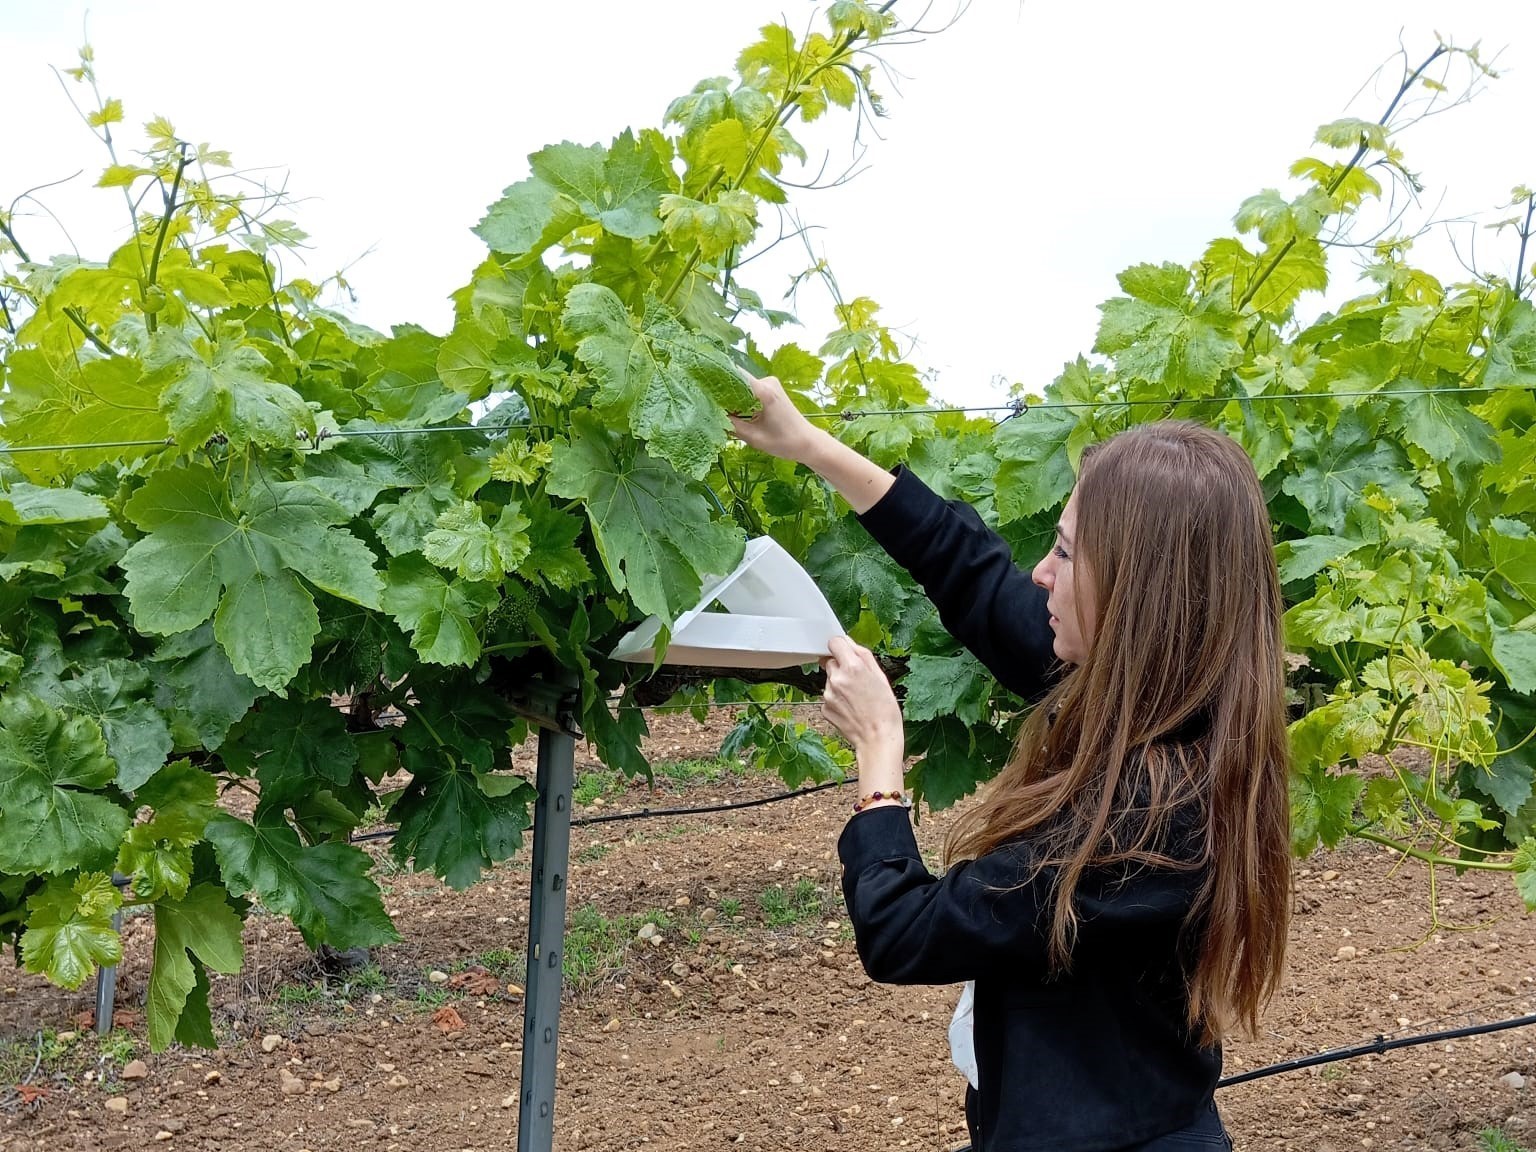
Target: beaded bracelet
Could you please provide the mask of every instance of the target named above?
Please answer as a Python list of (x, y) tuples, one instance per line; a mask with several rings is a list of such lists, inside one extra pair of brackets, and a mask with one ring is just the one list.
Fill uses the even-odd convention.
[(860, 799), (853, 806), (854, 813), (861, 812), (871, 803), (883, 800), (892, 800), (899, 801), (904, 808), (910, 809), (912, 805), (912, 798), (900, 790), (886, 792), (877, 790), (871, 794)]

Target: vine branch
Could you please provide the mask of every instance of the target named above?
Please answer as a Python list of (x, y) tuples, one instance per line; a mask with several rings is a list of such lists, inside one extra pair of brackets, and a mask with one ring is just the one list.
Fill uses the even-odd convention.
[(1533, 218), (1536, 214), (1536, 193), (1527, 202), (1527, 212), (1524, 224), (1519, 233), (1521, 241), (1517, 258), (1514, 285), (1514, 293), (1517, 298), (1521, 296), (1527, 246), (1532, 233)]
[[(165, 209), (160, 222), (148, 272), (144, 292), (156, 285), (159, 265), (171, 218), (174, 213), (183, 175), (189, 161), (186, 142), (180, 142), (180, 158), (170, 191), (166, 198)], [(152, 335), (158, 330), (158, 312), (145, 310), (147, 331)]]
[[(1377, 123), (1380, 127), (1385, 127), (1403, 98), (1422, 74), (1441, 56), (1449, 50), (1444, 44), (1440, 44), (1420, 66), (1404, 78), (1398, 91)], [(1261, 287), (1276, 270), (1296, 243), (1296, 236), (1288, 238), (1265, 267), (1258, 274), (1245, 291), (1237, 306), (1237, 311), (1241, 312), (1251, 301)], [(1331, 198), (1351, 172), (1355, 169), (1369, 150), (1369, 142), (1363, 136), (1356, 152), (1325, 188), (1325, 193)]]
[(109, 357), (114, 357), (118, 354), (94, 332), (76, 307), (71, 306), (63, 308), (63, 313), (71, 322), (75, 324), (92, 344)]

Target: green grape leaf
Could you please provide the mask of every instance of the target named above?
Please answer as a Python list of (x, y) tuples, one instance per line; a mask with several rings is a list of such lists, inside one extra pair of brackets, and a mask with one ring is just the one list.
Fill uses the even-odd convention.
[(213, 1028), (208, 1001), (211, 985), (205, 967), (196, 960), (192, 960), (194, 983), (187, 995), (180, 1019), (176, 1023), (173, 1041), (178, 1044), (190, 1047), (200, 1047), (211, 1050), (219, 1048), (218, 1038)]
[(173, 748), (171, 731), (164, 716), (147, 700), (138, 697), (149, 687), (149, 677), (146, 671), (125, 660), (111, 660), (88, 668), (75, 678), (60, 685), (57, 691), (58, 702), (93, 719), (100, 725), (108, 750), (118, 767), (115, 784), (126, 791), (134, 791), (156, 773), (166, 761)]
[(48, 525), (103, 521), (110, 517), (110, 510), (99, 498), (73, 489), (40, 487), (24, 482), (17, 482), (0, 491), (0, 524), (25, 525), (35, 524)]
[(570, 290), (562, 317), (562, 328), (575, 343), (577, 356), (588, 365), (601, 385), (593, 405), (628, 420), (635, 434), (649, 443), (649, 452), (695, 478), (702, 477), (718, 456), (729, 428), (726, 412), (750, 413), (756, 409), (755, 398), (724, 352), (706, 339), (688, 332), (664, 306), (651, 301), (642, 320), (636, 323), (616, 293), (601, 284), (581, 284)]
[(1527, 836), (1517, 847), (1511, 862), (1514, 866), (1516, 887), (1527, 909), (1536, 912), (1536, 837)]
[(522, 845), (522, 834), (530, 825), (529, 808), (536, 790), (526, 782), (505, 795), (491, 796), (479, 787), (474, 770), (456, 759), (447, 749), (405, 748), (403, 755), (406, 768), (412, 773), (411, 782), (391, 810), (400, 822), (391, 850), (401, 864), (413, 859), (417, 870), (429, 870), (456, 889), (464, 889), (479, 880), (484, 870), (510, 857)]
[(410, 636), (412, 648), (428, 663), (447, 665), (467, 665), (479, 658), (481, 644), (479, 626), (498, 599), (495, 587), (486, 583), (449, 579), (420, 556), (408, 556), (391, 560), (383, 600), (383, 607)]
[(280, 810), (310, 794), (330, 786), (341, 787), (350, 781), (358, 762), (358, 751), (341, 712), (326, 701), (268, 698), (229, 732), (220, 756), (233, 772), (255, 775), (260, 783), (261, 810)]
[(58, 874), (78, 869), (95, 869), (108, 865), (131, 822), (131, 814), (107, 798), (91, 792), (109, 785), (117, 774), (97, 723), (83, 716), (68, 716), (30, 693), (12, 690), (0, 698), (0, 872), (36, 872)]
[(744, 545), (742, 534), (730, 524), (712, 519), (705, 499), (698, 487), (641, 451), (616, 450), (609, 431), (594, 417), (578, 412), (568, 441), (557, 446), (555, 460), (547, 479), (548, 491), (559, 496), (582, 499), (585, 504), (595, 544), (616, 590), (627, 591), (641, 612), (657, 615), (669, 624), (695, 606), (705, 577), (728, 573), (739, 563)]
[(1536, 693), (1536, 631), (1515, 629), (1495, 625), (1492, 630), (1492, 656), (1498, 668), (1503, 674), (1511, 690), (1523, 694)]
[(1485, 538), (1488, 547), (1490, 576), (1497, 575), (1529, 605), (1536, 606), (1536, 535), (1512, 533), (1518, 522), (1495, 521)]
[(1529, 300), (1517, 300), (1497, 326), (1487, 351), (1484, 384), (1490, 387), (1529, 387), (1536, 384), (1536, 308)]
[[(178, 1026), (184, 1011), (207, 1017), (206, 994), (198, 1004), (192, 998), (199, 979), (192, 959), (218, 972), (231, 975), (239, 973), (242, 961), (241, 918), (227, 902), (224, 890), (215, 884), (205, 883), (194, 885), (180, 901), (163, 900), (154, 905), (155, 939), (151, 973), (146, 998), (146, 1011), (151, 1051), (160, 1053), (178, 1036)], [(205, 1019), (199, 1032), (212, 1029)]]
[(853, 515), (849, 514), (841, 518), (817, 538), (807, 554), (806, 565), (841, 621), (852, 622), (859, 618), (862, 603), (866, 602), (877, 618), (888, 626), (894, 625), (901, 617), (905, 606), (914, 593), (906, 574), (873, 539)]
[(425, 535), (422, 552), (425, 558), (437, 566), (450, 569), (466, 580), (499, 582), (507, 573), (516, 571), (528, 555), (531, 545), (526, 531), (530, 525), (516, 501), (510, 501), (503, 508), (494, 526), (486, 523), (477, 504), (462, 500), (439, 515), (434, 530)]
[(772, 721), (764, 712), (752, 711), (742, 718), (722, 742), (720, 755), (725, 758), (749, 761), (759, 768), (775, 772), (791, 787), (839, 778), (847, 765), (846, 757), (840, 760), (827, 745), (821, 734), (803, 724)]
[(213, 752), (219, 749), (231, 725), (248, 711), (260, 692), (254, 683), (234, 670), (224, 650), (217, 644), (211, 623), (169, 638), (156, 650), (147, 667), (155, 682), (155, 706), (168, 718), (175, 746), (183, 748), (201, 747)]
[(494, 251), (514, 258), (514, 266), (532, 263), (540, 254), (583, 222), (583, 217), (578, 205), (558, 189), (538, 177), (534, 176), (507, 187), (498, 201), (491, 205), (474, 231)]
[(172, 434), (186, 448), (196, 448), (216, 435), (224, 435), (234, 446), (293, 447), (301, 436), (312, 437), (315, 431), (314, 415), (302, 397), (288, 386), (273, 379), (275, 372), (256, 346), (244, 342), (244, 334), (237, 326), (223, 329), (211, 352), (196, 346), (176, 329), (162, 328), (152, 338), (143, 362), (150, 382), (160, 391), (160, 406)]
[(1241, 360), (1243, 352), (1237, 316), (1221, 305), (1220, 294), (1199, 298), (1190, 296), (1191, 272), (1180, 266), (1168, 262), (1158, 266), (1141, 263), (1119, 274), (1118, 280), (1126, 295), (1099, 305), (1103, 315), (1093, 350), (1113, 357), (1117, 373), (1128, 379), (1143, 381), (1175, 393), (1197, 396), (1213, 396), (1224, 371)]
[(295, 572), (325, 591), (366, 607), (379, 607), (380, 578), (366, 545), (339, 526), (352, 519), (348, 511), (315, 487), (299, 480), (254, 484), (232, 505), (217, 474), (201, 464), (155, 472), (127, 503), (127, 514), (146, 535), (129, 549), (122, 562), (130, 606), (139, 629), (165, 636), (199, 626), (217, 611), (214, 631), (236, 671), (271, 690), (283, 687), (307, 660), (319, 625), (313, 598)]
[(122, 906), (122, 898), (108, 874), (98, 872), (53, 879), (27, 900), (27, 927), (20, 941), (27, 971), (45, 975), (50, 981), (68, 990), (78, 989), (102, 967), (114, 966), (122, 960), (121, 938), (112, 923), (112, 914)]
[(1002, 426), (995, 438), (995, 448), (999, 461), (995, 482), (997, 510), (1002, 523), (1016, 521), (1059, 506), (1067, 499), (1075, 482), (1075, 476), (1070, 441), (1078, 427), (1078, 417), (1066, 409), (1043, 409), (1032, 411), (1026, 410)]
[(670, 194), (661, 197), (659, 210), (667, 237), (680, 250), (689, 245), (696, 246), (704, 259), (712, 260), (733, 248), (750, 242), (757, 229), (757, 201), (751, 194), (740, 190), (722, 192), (712, 203), (705, 203), (685, 196)]
[(546, 502), (536, 502), (529, 507), (530, 523), (528, 527), (529, 551), (517, 568), (517, 573), (530, 580), (564, 591), (570, 591), (593, 580), (593, 574), (585, 556), (576, 543), (583, 526), (580, 519)]
[(588, 679), (583, 684), (581, 725), (586, 736), (596, 750), (599, 759), (606, 767), (618, 769), (630, 777), (650, 779), (650, 769), (641, 749), (642, 741), (648, 733), (644, 712), (626, 701), (621, 701), (616, 714), (609, 710), (606, 694), (597, 689), (593, 680)]
[(646, 240), (662, 229), (658, 213), (661, 196), (672, 190), (676, 182), (667, 169), (671, 147), (656, 131), (645, 131), (638, 137), (626, 129), (607, 150), (597, 144), (585, 147), (567, 142), (542, 149), (528, 158), (534, 176), (565, 196), (585, 216), (600, 223), (609, 233), (635, 240)]
[[(21, 348), (8, 352), (5, 368), (7, 389), (0, 401), (7, 443), (32, 446), (121, 441), (165, 441), (169, 426), (158, 408), (159, 389), (147, 381), (137, 360), (127, 357), (87, 360), (72, 355), (55, 358), (38, 348)], [(91, 468), (105, 462), (133, 458), (154, 450), (151, 446), (53, 453), (32, 451), (15, 457), (16, 465), (31, 479), (49, 478)]]
[(371, 947), (395, 942), (400, 938), (385, 910), (379, 889), (368, 876), (372, 861), (359, 847), (333, 842), (306, 846), (280, 813), (269, 812), (251, 824), (221, 812), (208, 824), (207, 837), (213, 842), (225, 881), (234, 896), (254, 893), (268, 910), (291, 917), (311, 949), (324, 942), (338, 948)]
[(1413, 484), (1412, 473), (1403, 450), (1390, 440), (1377, 437), (1372, 427), (1355, 411), (1343, 415), (1332, 432), (1302, 424), (1295, 429), (1292, 461), (1296, 471), (1282, 482), (1283, 490), (1298, 500), (1311, 516), (1314, 529), (1342, 535), (1350, 512), (1364, 502), (1368, 486), (1377, 486), (1406, 510), (1421, 510), (1425, 501)]
[(989, 727), (970, 728), (952, 715), (914, 724), (907, 733), (906, 755), (920, 758), (906, 776), (915, 803), (921, 801), (936, 811), (950, 807), (972, 791), (1006, 763), (1010, 750), (1009, 742), (996, 730)]
[(990, 699), (993, 683), (992, 678), (978, 660), (967, 651), (952, 656), (914, 655), (909, 659), (907, 675), (900, 682), (905, 690), (903, 712), (909, 721), (933, 720), (945, 716), (954, 716), (967, 726), (980, 724), (984, 719)]
[(367, 350), (374, 366), (357, 394), (369, 405), (369, 414), (385, 420), (411, 425), (434, 425), (451, 419), (466, 409), (466, 397), (444, 387), (437, 370), (437, 360), (442, 343), (440, 338), (413, 326), (395, 328), (394, 337)]
[(1366, 542), (1333, 535), (1319, 535), (1280, 543), (1275, 549), (1281, 583), (1289, 583), (1313, 576), (1334, 561), (1338, 560), (1366, 546)]
[(125, 838), (117, 859), (117, 870), (131, 877), (136, 897), (155, 901), (169, 895), (175, 900), (185, 896), (195, 871), (191, 848), (203, 839), (204, 830), (217, 804), (217, 782), (212, 775), (183, 758), (168, 765), (136, 792), (134, 803), (154, 809), (152, 820), (135, 825)]
[(1294, 767), (1299, 770), (1325, 769), (1345, 761), (1355, 761), (1379, 750), (1385, 737), (1392, 710), (1386, 699), (1372, 691), (1360, 695), (1334, 700), (1313, 710), (1289, 726), (1289, 733)]
[(1499, 687), (1490, 692), (1490, 701), (1498, 710), (1498, 721), (1495, 736), (1499, 754), (1488, 767), (1488, 779), (1479, 778), (1478, 787), (1498, 802), (1507, 814), (1506, 835), (1513, 842), (1536, 829), (1536, 795), (1531, 791), (1536, 780), (1536, 739), (1528, 740), (1536, 730), (1536, 701), (1530, 696), (1518, 696)]
[[(1483, 467), (1498, 460), (1500, 453), (1493, 429), (1453, 396), (1422, 394), (1394, 398), (1391, 403), (1392, 425), (1407, 442), (1420, 448), (1430, 459), (1447, 463), (1469, 483), (1476, 481)], [(1403, 379), (1402, 388), (1423, 389), (1422, 385)], [(1383, 393), (1389, 396), (1398, 389), (1394, 387)]]
[(1355, 803), (1364, 786), (1364, 781), (1354, 773), (1335, 775), (1314, 764), (1304, 771), (1293, 772), (1290, 784), (1292, 820), (1292, 847), (1297, 856), (1308, 856), (1319, 842), (1329, 848), (1336, 846), (1352, 825)]

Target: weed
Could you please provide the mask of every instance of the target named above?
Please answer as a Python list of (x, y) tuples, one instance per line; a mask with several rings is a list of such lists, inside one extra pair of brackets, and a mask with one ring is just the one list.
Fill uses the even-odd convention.
[(388, 978), (379, 966), (373, 962), (352, 972), (344, 987), (348, 989), (355, 988), (362, 991), (375, 992), (384, 990), (389, 984)]
[(612, 846), (605, 843), (595, 842), (584, 847), (577, 852), (576, 857), (578, 861), (588, 863), (600, 860), (612, 850)]
[(1482, 1130), (1479, 1134), (1479, 1141), (1482, 1152), (1527, 1152), (1524, 1146), (1520, 1144), (1512, 1138), (1499, 1127), (1492, 1127)]
[(718, 908), (720, 915), (728, 919), (735, 917), (741, 913), (741, 903), (739, 899), (731, 898), (723, 898), (718, 903)]
[(577, 805), (589, 806), (597, 799), (616, 794), (623, 790), (623, 776), (617, 771), (593, 771), (584, 773), (577, 781), (573, 790), (573, 799)]
[(787, 894), (781, 886), (772, 886), (759, 894), (758, 901), (768, 927), (784, 927), (812, 919), (820, 918), (825, 908), (825, 896), (808, 877), (801, 877)]
[(710, 758), (693, 758), (674, 761), (665, 761), (652, 765), (655, 775), (677, 784), (700, 782), (715, 782), (734, 772), (739, 771), (738, 762), (720, 757)]
[(525, 967), (523, 952), (509, 948), (503, 947), (488, 950), (478, 956), (478, 963), (488, 971), (498, 974), (514, 971), (522, 971)]
[(276, 999), (278, 1003), (288, 1006), (299, 1006), (313, 1004), (324, 998), (324, 992), (319, 984), (299, 984), (295, 983), (283, 985), (277, 992)]
[(1339, 1065), (1327, 1065), (1320, 1070), (1319, 1074), (1321, 1079), (1327, 1082), (1335, 1082), (1343, 1079), (1346, 1073), (1344, 1068)]
[(568, 919), (562, 966), (564, 981), (577, 994), (589, 991), (606, 978), (623, 970), (625, 951), (645, 922), (653, 923), (663, 932), (671, 926), (669, 917), (660, 911), (607, 918), (594, 906), (589, 904), (575, 910)]
[(440, 985), (427, 982), (418, 986), (415, 998), (417, 1005), (423, 1008), (437, 1008), (447, 1003), (458, 994), (448, 989), (446, 985)]
[(132, 1034), (126, 1030), (119, 1028), (98, 1040), (99, 1053), (102, 1058), (118, 1065), (125, 1065), (135, 1057), (138, 1050), (138, 1046)]

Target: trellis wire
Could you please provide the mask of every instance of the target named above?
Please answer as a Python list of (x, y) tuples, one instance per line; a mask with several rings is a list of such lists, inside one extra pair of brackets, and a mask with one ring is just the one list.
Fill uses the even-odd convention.
[[(1205, 397), (1148, 399), (1109, 399), (1086, 401), (1015, 401), (993, 405), (864, 410), (806, 413), (808, 419), (853, 422), (866, 417), (933, 415), (1008, 412), (1008, 420), (1032, 411), (1137, 407), (1168, 407), (1261, 403), (1300, 403), (1333, 399), (1393, 399), (1419, 396), (1488, 394), (1506, 391), (1534, 391), (1536, 385), (1512, 384), (1506, 385), (1315, 393), (1269, 393)], [(477, 433), (493, 436), (516, 429), (560, 431), (557, 426), (545, 424), (509, 424), (493, 426), (471, 425), (445, 425), (421, 427), (362, 429), (328, 429), (294, 443), (301, 450), (316, 450), (327, 441), (338, 438)], [(90, 442), (43, 445), (0, 445), (0, 455), (45, 452), (95, 451), (116, 448), (176, 447), (174, 439), (156, 439)]]

